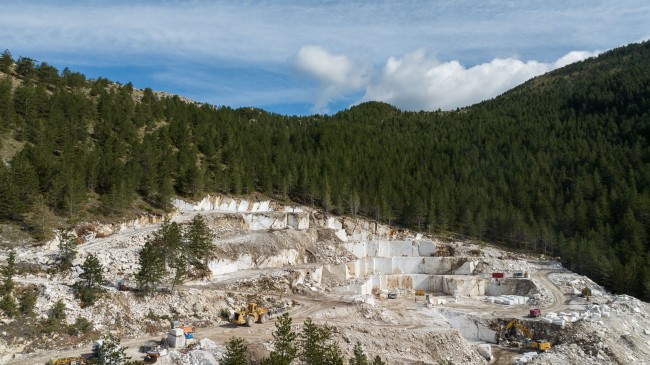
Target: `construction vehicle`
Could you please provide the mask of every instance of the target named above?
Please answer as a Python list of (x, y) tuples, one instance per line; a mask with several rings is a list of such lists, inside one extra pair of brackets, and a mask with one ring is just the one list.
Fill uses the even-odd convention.
[(268, 313), (266, 308), (259, 306), (255, 303), (249, 303), (247, 307), (243, 307), (238, 311), (234, 312), (229, 319), (230, 323), (242, 325), (245, 324), (250, 327), (256, 322), (262, 323), (262, 324), (266, 322), (268, 318)]
[(505, 325), (503, 332), (505, 335), (505, 337), (515, 337), (517, 336), (511, 333), (512, 329), (518, 329), (524, 335), (523, 344), (532, 348), (542, 351), (546, 351), (552, 348), (550, 342), (544, 339), (537, 339), (533, 340), (530, 331), (522, 324), (513, 319)]
[(67, 357), (65, 358), (61, 358), (51, 359), (49, 363), (49, 365), (84, 365), (85, 363), (85, 359), (81, 357)]
[(541, 316), (541, 310), (537, 308), (533, 309), (530, 309), (529, 313), (529, 317), (533, 318), (537, 318)]

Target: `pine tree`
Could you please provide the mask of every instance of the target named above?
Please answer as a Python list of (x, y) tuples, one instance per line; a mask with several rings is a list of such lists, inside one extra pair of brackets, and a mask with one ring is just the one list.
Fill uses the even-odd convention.
[(367, 357), (363, 351), (360, 342), (357, 342), (354, 347), (353, 354), (354, 352), (354, 356), (350, 361), (350, 365), (369, 365), (369, 363)]
[(173, 271), (171, 284), (172, 284), (171, 290), (173, 291), (175, 286), (181, 284), (188, 272), (187, 260), (188, 262), (187, 253), (184, 243), (184, 238), (180, 226), (175, 222), (170, 223), (165, 221), (159, 231), (154, 234), (154, 239), (157, 244), (162, 250), (166, 267)]
[(159, 246), (151, 241), (145, 243), (144, 247), (139, 254), (139, 262), (140, 268), (136, 275), (136, 279), (139, 290), (148, 293), (155, 291), (160, 284), (165, 273), (165, 267), (164, 256)]
[(19, 307), (16, 301), (16, 300), (11, 293), (5, 293), (0, 300), (0, 309), (2, 309), (5, 314), (6, 315), (11, 318), (15, 316), (18, 312)]
[(372, 365), (387, 365), (386, 362), (383, 361), (379, 355), (377, 355), (373, 360)]
[(77, 254), (76, 246), (74, 237), (67, 232), (62, 232), (59, 245), (59, 269), (62, 271), (66, 271), (72, 269), (72, 263)]
[(104, 281), (103, 274), (103, 265), (99, 261), (95, 255), (89, 254), (84, 262), (81, 267), (83, 271), (79, 276), (80, 280), (86, 288), (91, 289), (97, 288)]
[(303, 363), (307, 365), (318, 365), (324, 363), (324, 343), (325, 341), (324, 334), (316, 324), (314, 324), (311, 318), (307, 318), (304, 323), (300, 338), (301, 350), (300, 357)]
[(35, 60), (25, 57), (19, 57), (16, 63), (16, 73), (26, 79), (32, 79), (36, 74), (35, 64)]
[(52, 309), (50, 314), (50, 318), (51, 318), (59, 323), (63, 323), (66, 319), (65, 305), (61, 299), (59, 299), (55, 304)]
[(48, 318), (44, 321), (43, 326), (43, 331), (47, 333), (60, 332), (64, 330), (66, 318), (65, 305), (60, 298), (54, 305), (49, 314)]
[(126, 355), (126, 348), (121, 346), (119, 339), (111, 336), (102, 339), (100, 345), (93, 349), (96, 356), (97, 357), (88, 359), (87, 364), (90, 365), (124, 365), (130, 363), (131, 358)]
[(188, 255), (194, 264), (198, 264), (207, 267), (208, 261), (211, 258), (213, 250), (213, 240), (215, 236), (210, 230), (203, 216), (197, 214), (192, 220), (185, 232), (184, 236), (187, 242), (188, 248)]
[(17, 189), (11, 178), (10, 172), (4, 164), (0, 164), (0, 221), (9, 220), (15, 220), (17, 217), (15, 212), (19, 211), (20, 202), (18, 198), (18, 194)]
[(262, 365), (290, 365), (297, 355), (298, 350), (296, 341), (297, 337), (296, 333), (292, 329), (292, 320), (288, 313), (284, 313), (276, 322), (276, 329), (273, 333), (274, 343), (273, 342), (274, 349), (270, 354), (270, 356), (262, 361)]
[(227, 341), (226, 346), (226, 353), (221, 364), (226, 365), (248, 365), (247, 354), (246, 356), (247, 349), (244, 343), (244, 339), (233, 337)]
[(300, 343), (301, 345), (300, 358), (305, 365), (343, 365), (343, 360), (340, 349), (337, 345), (331, 343), (331, 330), (326, 326), (319, 326), (313, 323), (312, 318), (307, 318), (303, 325), (303, 329), (300, 335)]
[(5, 50), (0, 57), (0, 71), (9, 74), (11, 70), (11, 66), (15, 63), (10, 52), (7, 48)]
[(14, 121), (15, 115), (12, 96), (12, 92), (13, 86), (10, 78), (5, 76), (6, 77), (0, 77), (0, 128), (9, 128), (14, 125)]
[(18, 313), (18, 305), (13, 295), (14, 284), (13, 277), (16, 271), (15, 266), (15, 253), (12, 249), (9, 253), (7, 260), (7, 264), (3, 266), (1, 271), (2, 277), (2, 282), (1, 293), (2, 297), (0, 300), (0, 309), (2, 309), (7, 316), (12, 317)]
[(38, 297), (38, 293), (36, 289), (32, 288), (27, 291), (20, 299), (19, 308), (21, 314), (25, 316), (29, 316), (30, 317), (34, 315), (34, 311), (36, 303)]
[(185, 278), (188, 273), (187, 257), (185, 256), (183, 251), (181, 251), (171, 260), (171, 266), (174, 271), (174, 274), (172, 280), (171, 292), (173, 293), (174, 289), (176, 285), (181, 285), (184, 281)]
[(80, 268), (84, 271), (79, 276), (79, 281), (75, 285), (75, 293), (81, 301), (82, 305), (93, 305), (98, 298), (98, 296), (102, 291), (100, 285), (104, 282), (103, 275), (103, 267), (95, 255), (91, 254), (90, 253)]
[(6, 265), (3, 266), (1, 270), (2, 278), (2, 284), (0, 294), (12, 293), (14, 288), (14, 284), (13, 277), (16, 273), (15, 260), (15, 251), (11, 250), (8, 255)]

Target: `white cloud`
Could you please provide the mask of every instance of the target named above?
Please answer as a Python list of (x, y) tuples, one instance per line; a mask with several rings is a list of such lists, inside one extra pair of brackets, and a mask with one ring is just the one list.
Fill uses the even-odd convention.
[(311, 46), (301, 48), (296, 58), (296, 67), (319, 83), (320, 91), (314, 102), (316, 111), (326, 110), (328, 103), (343, 98), (345, 94), (363, 91), (362, 101), (384, 101), (404, 110), (448, 110), (466, 106), (494, 97), (536, 76), (598, 54), (598, 52), (574, 51), (568, 53), (554, 62), (546, 63), (533, 60), (525, 62), (515, 58), (495, 59), (490, 62), (467, 68), (458, 61), (439, 62), (434, 55), (427, 54), (423, 49), (398, 57), (389, 57), (381, 71), (373, 73), (358, 66), (345, 55), (332, 55), (321, 47)]
[(365, 89), (364, 101), (370, 100), (383, 101), (406, 110), (435, 110), (439, 108), (448, 110), (473, 104), (496, 96), (534, 77), (552, 70), (597, 54), (590, 52), (571, 52), (552, 63), (544, 63), (532, 60), (526, 62), (513, 58), (495, 59), (490, 62), (466, 68), (457, 61), (452, 61), (440, 63), (436, 58), (420, 50), (399, 58), (393, 57), (388, 59), (379, 77), (368, 84)]
[(595, 57), (602, 52), (598, 51), (593, 52), (583, 51), (572, 51), (565, 55), (560, 58), (553, 64), (554, 68), (560, 68), (565, 66), (569, 64), (584, 60), (591, 57)]
[(336, 55), (331, 53), (319, 46), (303, 46), (298, 52), (295, 61), (295, 66), (297, 70), (316, 80), (320, 84), (320, 89), (314, 105), (314, 111), (319, 113), (328, 111), (326, 107), (328, 103), (341, 97), (347, 92), (360, 89), (365, 83), (365, 70), (351, 61), (346, 55)]

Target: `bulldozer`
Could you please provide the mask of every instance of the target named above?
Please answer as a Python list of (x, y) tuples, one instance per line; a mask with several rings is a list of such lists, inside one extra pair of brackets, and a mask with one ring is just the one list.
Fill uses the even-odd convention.
[(245, 324), (250, 327), (256, 322), (265, 323), (268, 319), (268, 313), (265, 307), (259, 306), (255, 303), (249, 303), (247, 307), (242, 307), (239, 311), (235, 311), (229, 318), (230, 323), (242, 325)]
[(544, 339), (533, 339), (529, 330), (522, 324), (513, 319), (505, 325), (503, 332), (507, 338), (510, 335), (510, 331), (515, 328), (522, 332), (524, 336), (523, 345), (542, 351), (546, 351), (551, 349), (551, 345), (550, 342)]

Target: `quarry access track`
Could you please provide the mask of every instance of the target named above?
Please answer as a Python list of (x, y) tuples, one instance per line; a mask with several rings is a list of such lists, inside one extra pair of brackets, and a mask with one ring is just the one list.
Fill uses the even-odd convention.
[(563, 270), (543, 270), (535, 272), (531, 275), (534, 279), (538, 281), (539, 283), (550, 291), (554, 299), (554, 304), (544, 309), (548, 312), (559, 312), (567, 307), (566, 300), (566, 296), (560, 289), (548, 276), (555, 273), (564, 272)]

